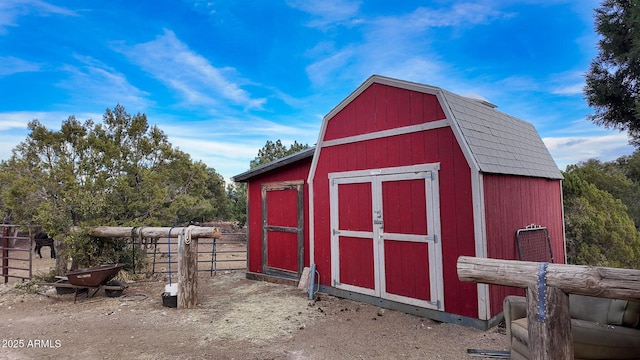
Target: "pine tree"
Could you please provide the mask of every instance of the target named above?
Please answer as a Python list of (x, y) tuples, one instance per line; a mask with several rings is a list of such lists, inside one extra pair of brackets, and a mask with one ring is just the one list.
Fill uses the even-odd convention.
[(601, 36), (598, 45), (600, 53), (592, 60), (589, 71), (586, 75), (586, 85), (584, 90), (588, 103), (596, 112), (588, 118), (595, 123), (606, 127), (627, 131), (636, 145), (640, 143), (640, 5), (637, 0), (605, 0), (595, 11), (595, 24), (596, 30)]

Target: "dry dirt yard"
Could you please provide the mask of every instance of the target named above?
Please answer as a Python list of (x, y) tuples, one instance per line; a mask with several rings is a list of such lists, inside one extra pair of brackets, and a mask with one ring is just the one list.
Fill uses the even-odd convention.
[(92, 298), (80, 297), (74, 305), (73, 295), (57, 295), (54, 289), (40, 288), (40, 294), (27, 293), (11, 284), (0, 286), (0, 359), (482, 359), (467, 355), (467, 349), (506, 350), (506, 337), (499, 328), (482, 331), (451, 324), (445, 324), (391, 310), (381, 310), (374, 306), (320, 294), (318, 300), (310, 301), (304, 291), (294, 287), (245, 279), (243, 272), (227, 272), (210, 277), (207, 273), (199, 276), (198, 291), (199, 304), (196, 309), (163, 308), (161, 294), (167, 282), (162, 279), (131, 282), (123, 297), (108, 298), (101, 292)]

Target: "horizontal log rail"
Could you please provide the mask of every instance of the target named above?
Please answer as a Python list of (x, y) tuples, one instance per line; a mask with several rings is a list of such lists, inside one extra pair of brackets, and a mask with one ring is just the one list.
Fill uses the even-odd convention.
[[(97, 237), (112, 238), (129, 238), (133, 237), (156, 238), (180, 238), (181, 243), (179, 249), (178, 260), (178, 282), (177, 305), (179, 309), (188, 308), (195, 308), (197, 304), (197, 250), (199, 238), (211, 238), (218, 239), (222, 236), (219, 227), (202, 227), (198, 226), (178, 227), (113, 227), (103, 226), (90, 229), (90, 235)], [(80, 231), (80, 228), (74, 227), (70, 231)]]
[[(546, 279), (547, 286), (556, 287), (568, 293), (599, 297), (640, 301), (640, 270), (560, 264), (547, 264)], [(507, 260), (480, 258), (462, 256), (458, 259), (457, 266), (458, 276), (461, 281), (510, 286), (524, 288), (537, 284), (538, 277), (539, 262), (527, 262), (515, 260)]]
[[(170, 235), (173, 238), (177, 238), (188, 230), (190, 231), (191, 238), (215, 238), (217, 239), (221, 237), (221, 230), (217, 227), (203, 227), (199, 226), (177, 227), (146, 227), (142, 226), (138, 227), (119, 227), (101, 226), (90, 229), (90, 234), (95, 237), (116, 238), (126, 238), (134, 236), (139, 236), (147, 238), (166, 238)], [(71, 231), (80, 231), (79, 227), (72, 227)]]
[(458, 277), (462, 281), (527, 288), (527, 315), (529, 350), (532, 360), (570, 360), (574, 359), (569, 306), (569, 294), (573, 294), (636, 301), (640, 301), (640, 270), (544, 263), (468, 257), (463, 256), (458, 258), (457, 267)]

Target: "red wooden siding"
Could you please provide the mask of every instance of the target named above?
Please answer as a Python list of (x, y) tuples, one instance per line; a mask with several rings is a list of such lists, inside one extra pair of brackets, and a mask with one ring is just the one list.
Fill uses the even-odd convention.
[(339, 191), (341, 195), (339, 199), (339, 229), (343, 230), (362, 231), (372, 231), (372, 196), (371, 183), (357, 183), (355, 184), (339, 184)]
[[(311, 157), (269, 172), (252, 178), (248, 183), (248, 220), (247, 224), (249, 245), (248, 264), (248, 270), (252, 272), (261, 273), (262, 269), (262, 184), (301, 180), (305, 181), (304, 190), (304, 252), (305, 266), (309, 266), (309, 220), (307, 215), (309, 208), (308, 187), (306, 183), (311, 163)], [(290, 226), (296, 224), (295, 220), (290, 220), (298, 216), (295, 212), (296, 200), (291, 198), (285, 202), (269, 201), (269, 217), (274, 216), (273, 221), (287, 221), (285, 225)], [(268, 261), (272, 260), (276, 263), (287, 264), (291, 260), (277, 259), (278, 255), (271, 251)], [(281, 191), (268, 191), (269, 197), (278, 193), (285, 193)], [(297, 256), (297, 250), (292, 254), (283, 254), (284, 257)], [(283, 240), (282, 246), (286, 246), (286, 240)], [(296, 271), (298, 269), (290, 269)]]
[(296, 233), (290, 233), (270, 231), (268, 233), (268, 245), (267, 262), (269, 267), (286, 270), (294, 272), (298, 272), (298, 237)]
[[(483, 178), (487, 243), (487, 257), (491, 258), (512, 259), (518, 259), (515, 235), (517, 230), (531, 224), (541, 225), (548, 228), (556, 263), (564, 263), (564, 246), (561, 187), (560, 181), (518, 176), (486, 174)], [(493, 316), (502, 310), (502, 300), (506, 295), (515, 294), (523, 294), (523, 290), (499, 286), (490, 286), (491, 312)]]
[[(383, 212), (385, 220), (384, 227), (386, 233), (399, 233), (421, 235), (427, 235), (427, 222), (423, 220), (427, 218), (425, 202), (425, 185), (424, 180), (399, 181), (387, 181), (382, 184), (383, 208)], [(400, 194), (400, 196), (394, 196), (394, 194)]]
[(375, 285), (373, 245), (373, 240), (369, 239), (352, 237), (347, 237), (339, 236), (340, 260), (340, 283), (358, 286), (364, 288), (373, 289)]
[[(393, 241), (385, 241), (385, 258), (386, 292), (423, 300), (430, 300), (430, 288), (423, 285), (429, 283), (429, 268), (427, 265), (429, 261), (428, 247), (424, 243), (420, 243)], [(410, 281), (412, 283), (404, 283)]]
[[(322, 148), (314, 177), (314, 212), (315, 260), (323, 285), (330, 285), (331, 274), (330, 221), (328, 173), (432, 163), (440, 162), (439, 180), (445, 311), (477, 318), (477, 286), (472, 283), (461, 283), (457, 277), (456, 262), (459, 255), (475, 256), (470, 168), (450, 128), (446, 127), (432, 130)], [(328, 121), (324, 141), (407, 125), (417, 124), (446, 118), (435, 96), (378, 84), (374, 84), (366, 90)], [(426, 294), (415, 294), (420, 298)]]
[[(375, 285), (374, 258), (373, 251), (374, 242), (372, 238), (363, 238), (340, 236), (338, 241), (340, 252), (340, 283), (373, 289)], [(340, 195), (338, 201), (339, 215), (339, 230), (373, 232), (372, 215), (372, 192), (371, 183), (355, 183), (353, 184), (340, 184), (338, 190)]]
[(404, 126), (419, 124), (432, 121), (445, 119), (444, 113), (435, 95), (424, 94), (378, 84), (373, 84), (353, 101), (332, 118), (327, 125), (324, 141), (396, 128)]
[(283, 206), (284, 204), (293, 205), (297, 204), (297, 198), (298, 194), (295, 189), (286, 189), (288, 190), (267, 191), (267, 198), (268, 209), (267, 214), (267, 224), (271, 226), (297, 227), (298, 216), (294, 208), (287, 206)]

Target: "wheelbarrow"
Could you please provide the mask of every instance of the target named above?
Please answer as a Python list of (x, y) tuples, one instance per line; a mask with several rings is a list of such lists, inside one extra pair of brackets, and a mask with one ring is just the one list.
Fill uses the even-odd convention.
[(118, 282), (110, 282), (126, 264), (115, 263), (117, 264), (107, 264), (96, 267), (76, 270), (67, 273), (67, 277), (58, 277), (59, 280), (54, 283), (47, 283), (41, 284), (56, 287), (58, 294), (74, 292), (74, 303), (76, 302), (78, 294), (87, 292), (89, 297), (93, 297), (99, 290), (104, 289), (107, 296), (120, 295), (124, 289), (128, 286)]

